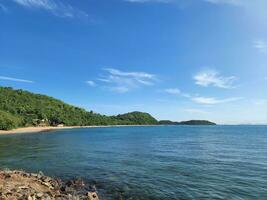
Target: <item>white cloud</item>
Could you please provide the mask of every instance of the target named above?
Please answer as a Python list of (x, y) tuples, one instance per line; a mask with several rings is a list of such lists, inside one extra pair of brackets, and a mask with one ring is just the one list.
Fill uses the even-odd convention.
[(56, 3), (50, 0), (12, 0), (15, 2), (23, 6), (31, 8), (30, 7), (40, 8), (49, 10), (53, 10), (56, 9), (57, 6)]
[(166, 89), (163, 91), (169, 94), (178, 95), (182, 94), (181, 93), (181, 91), (177, 88), (168, 88), (170, 89)]
[(204, 71), (197, 74), (193, 77), (197, 85), (204, 86), (204, 87), (211, 86), (228, 89), (230, 88), (234, 88), (235, 87), (233, 84), (237, 78), (235, 76), (231, 76), (225, 77), (221, 75), (220, 74), (220, 73), (214, 70), (207, 70), (209, 71)]
[(128, 92), (134, 89), (138, 88), (142, 86), (149, 86), (154, 85), (156, 80), (157, 80), (156, 75), (148, 73), (142, 72), (127, 72), (112, 68), (106, 68), (102, 69), (108, 74), (103, 75), (96, 80), (100, 81), (105, 84), (105, 88), (109, 88), (110, 90), (114, 92), (123, 93)]
[(33, 81), (29, 80), (14, 78), (12, 77), (0, 76), (0, 80), (9, 81), (17, 82), (30, 83), (35, 83)]
[(92, 87), (96, 86), (95, 82), (93, 81), (86, 81), (86, 85), (87, 84)]
[(241, 99), (243, 99), (239, 97), (227, 98), (223, 99), (219, 99), (211, 97), (193, 97), (192, 100), (197, 103), (211, 105), (217, 104), (228, 103), (236, 101)]
[(24, 7), (29, 8), (42, 9), (50, 12), (57, 16), (70, 18), (77, 17), (88, 17), (88, 14), (83, 11), (77, 9), (68, 4), (65, 4), (58, 0), (57, 1), (55, 0), (14, 0), (12, 1)]
[(257, 49), (262, 53), (267, 54), (267, 43), (265, 41), (261, 40), (256, 40), (255, 42), (254, 40), (253, 47)]

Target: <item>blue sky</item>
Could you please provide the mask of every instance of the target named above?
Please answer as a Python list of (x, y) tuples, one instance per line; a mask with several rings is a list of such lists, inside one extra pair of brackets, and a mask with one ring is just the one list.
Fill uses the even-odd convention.
[(267, 12), (267, 1), (261, 0), (102, 0), (0, 0), (0, 85), (25, 89), (33, 92), (46, 94), (63, 100), (69, 103), (109, 115), (138, 110), (151, 113), (158, 119), (184, 120), (195, 119), (206, 119), (225, 124), (254, 123), (267, 124)]

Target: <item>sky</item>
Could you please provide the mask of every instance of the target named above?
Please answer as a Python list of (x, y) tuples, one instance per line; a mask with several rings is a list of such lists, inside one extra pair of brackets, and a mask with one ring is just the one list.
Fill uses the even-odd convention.
[(74, 105), (103, 114), (110, 115), (134, 111), (141, 111), (148, 112), (158, 119), (168, 119), (176, 121), (195, 119), (206, 119), (222, 124), (267, 124), (267, 0), (101, 0), (0, 0), (0, 86), (6, 86), (52, 96)]

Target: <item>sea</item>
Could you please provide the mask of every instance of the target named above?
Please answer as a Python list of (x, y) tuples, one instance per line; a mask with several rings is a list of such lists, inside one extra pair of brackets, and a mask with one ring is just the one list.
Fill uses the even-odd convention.
[(87, 128), (60, 130), (51, 132), (8, 135), (0, 135), (0, 169), (21, 169), (30, 172), (42, 172), (47, 175), (67, 180), (75, 178), (81, 178), (87, 182), (96, 185), (101, 200), (199, 200), (204, 199), (247, 200), (267, 200), (267, 126), (218, 126), (160, 126), (126, 127)]

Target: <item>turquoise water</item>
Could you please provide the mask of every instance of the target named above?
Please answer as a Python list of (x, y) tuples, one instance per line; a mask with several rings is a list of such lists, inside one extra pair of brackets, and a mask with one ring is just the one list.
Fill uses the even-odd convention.
[(95, 183), (104, 199), (158, 200), (191, 199), (267, 199), (267, 126), (171, 126), (167, 127), (131, 127), (78, 129), (36, 134), (6, 135), (0, 136), (0, 168), (21, 169), (35, 172), (41, 170), (47, 175), (56, 176), (66, 179), (77, 177), (81, 177), (91, 183)]

